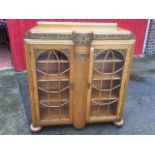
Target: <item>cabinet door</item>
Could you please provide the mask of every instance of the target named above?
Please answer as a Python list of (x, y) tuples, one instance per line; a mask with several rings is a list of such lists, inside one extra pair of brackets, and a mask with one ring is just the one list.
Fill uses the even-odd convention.
[(89, 77), (89, 83), (90, 87), (89, 87), (87, 104), (88, 106), (87, 118), (88, 122), (107, 121), (113, 121), (117, 119), (119, 119), (120, 113), (122, 109), (124, 93), (125, 89), (125, 85), (127, 81), (127, 72), (130, 60), (126, 58), (130, 58), (130, 52), (128, 47), (120, 49), (111, 48), (109, 49), (108, 47), (104, 49), (95, 47), (93, 51), (91, 51), (90, 65), (89, 72), (90, 76)]
[(38, 122), (39, 125), (70, 124), (72, 120), (72, 80), (73, 82), (72, 73), (72, 56), (73, 50), (72, 46), (50, 45), (35, 45), (31, 47), (31, 66), (33, 74), (34, 96), (33, 104), (35, 105), (35, 109), (31, 109), (36, 111), (36, 115)]

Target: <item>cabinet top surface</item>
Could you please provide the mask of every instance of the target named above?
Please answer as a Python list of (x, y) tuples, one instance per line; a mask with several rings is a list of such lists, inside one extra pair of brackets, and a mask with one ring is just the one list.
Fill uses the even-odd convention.
[(127, 30), (123, 29), (119, 27), (118, 27), (117, 23), (91, 23), (69, 22), (39, 22), (38, 21), (37, 26), (33, 27), (30, 31), (32, 33), (43, 33), (62, 32), (67, 34), (68, 33), (73, 33), (71, 32), (75, 31), (79, 33), (92, 33), (90, 32), (99, 33), (113, 33), (130, 34), (131, 32)]
[(131, 31), (118, 27), (117, 23), (97, 23), (71, 22), (38, 22), (36, 26), (31, 29), (27, 32), (26, 37), (28, 39), (44, 39), (71, 40), (73, 39), (73, 36), (84, 37), (86, 36), (87, 38), (92, 35), (94, 41), (95, 40), (127, 40), (134, 39), (133, 33)]

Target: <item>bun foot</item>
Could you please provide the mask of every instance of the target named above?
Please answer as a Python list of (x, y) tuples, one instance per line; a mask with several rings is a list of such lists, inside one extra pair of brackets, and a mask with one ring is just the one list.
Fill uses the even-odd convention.
[(124, 123), (123, 119), (120, 121), (118, 121), (114, 122), (114, 125), (118, 127), (122, 127)]
[(38, 132), (43, 128), (41, 126), (39, 127), (32, 126), (34, 125), (32, 123), (30, 126), (30, 130), (33, 132)]

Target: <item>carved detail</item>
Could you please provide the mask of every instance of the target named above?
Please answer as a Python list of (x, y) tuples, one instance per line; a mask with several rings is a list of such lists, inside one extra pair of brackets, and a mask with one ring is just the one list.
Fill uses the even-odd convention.
[(96, 57), (103, 52), (108, 51), (104, 49), (94, 49), (94, 57)]
[[(34, 49), (36, 57), (37, 59), (39, 56), (39, 55), (47, 51), (54, 50), (56, 49), (47, 49), (49, 50), (45, 49)], [(55, 50), (61, 52), (69, 59), (70, 55), (70, 50), (68, 49), (58, 49), (60, 50)]]
[(120, 52), (125, 60), (125, 57), (127, 53), (127, 49), (94, 49), (94, 57), (96, 57), (103, 52), (114, 51)]
[(25, 38), (32, 39), (45, 39), (60, 40), (71, 40), (72, 36), (71, 34), (64, 34), (50, 33), (34, 33), (28, 32), (27, 34), (26, 32)]
[(67, 49), (60, 49), (60, 53), (61, 52), (65, 54), (68, 59), (70, 55), (70, 51)]
[(91, 45), (91, 44), (93, 37), (93, 33), (79, 33), (73, 32), (72, 35), (73, 42), (77, 45)]
[(63, 33), (65, 34), (53, 33), (34, 33), (28, 32), (25, 34), (25, 38), (30, 39), (44, 39), (61, 40), (72, 40), (78, 43), (83, 44), (88, 43), (88, 44), (93, 40), (126, 40), (135, 39), (135, 37), (133, 33), (129, 34), (101, 34), (85, 33), (78, 33), (74, 32), (70, 34), (67, 34)]
[(129, 34), (95, 34), (93, 38), (95, 40), (126, 40), (135, 39), (135, 35), (134, 37), (133, 33)]

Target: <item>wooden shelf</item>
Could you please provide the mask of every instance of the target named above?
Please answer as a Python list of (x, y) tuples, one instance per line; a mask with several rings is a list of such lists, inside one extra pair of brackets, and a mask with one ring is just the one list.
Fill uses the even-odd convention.
[(61, 95), (60, 100), (57, 98), (59, 97), (48, 97), (50, 98), (44, 97), (40, 98), (40, 101), (47, 101), (53, 103), (58, 103), (60, 101), (61, 102), (69, 101), (69, 97), (67, 96), (62, 96)]
[(44, 75), (38, 76), (38, 80), (39, 82), (44, 81), (44, 82), (51, 81), (69, 81), (69, 75), (67, 74), (64, 74), (60, 75), (48, 76)]
[[(111, 93), (111, 97), (109, 97), (109, 93), (111, 92), (103, 92), (101, 96), (101, 99), (105, 100), (110, 99), (117, 99), (118, 97), (117, 93), (115, 91)], [(100, 99), (100, 95), (99, 91), (93, 91), (91, 97), (91, 99), (95, 100)]]
[(64, 97), (60, 99), (60, 101), (58, 99), (54, 98), (49, 98), (49, 101), (48, 99), (44, 99), (40, 100), (43, 101), (48, 102), (53, 104), (50, 105), (54, 104), (59, 105), (60, 103), (59, 102), (64, 102), (68, 101), (69, 103), (69, 99)]
[(93, 80), (117, 80), (121, 79), (121, 75), (119, 74), (112, 75), (107, 73), (103, 75), (101, 74), (96, 73), (94, 74), (93, 75)]
[[(42, 100), (47, 100), (48, 99), (52, 101), (58, 101), (59, 97), (58, 98), (59, 94), (52, 94), (42, 93), (39, 95), (39, 99)], [(69, 100), (69, 92), (68, 91), (66, 92), (60, 93), (60, 100), (63, 101)], [(47, 96), (48, 96), (48, 97), (47, 98)]]
[(67, 60), (58, 60), (60, 61), (54, 60), (38, 60), (37, 63), (41, 63), (44, 64), (44, 62), (46, 66), (46, 63), (56, 63), (57, 65), (58, 61), (60, 63), (69, 63), (69, 61)]
[(51, 91), (55, 91), (59, 90), (59, 92), (63, 92), (67, 90), (69, 90), (70, 86), (70, 81), (53, 81), (55, 82), (51, 81), (47, 81), (49, 82), (38, 82), (38, 89), (41, 90), (46, 93), (50, 93)]
[(107, 62), (105, 63), (112, 62), (123, 62), (123, 60), (121, 59), (104, 59), (106, 60), (101, 59), (101, 61), (99, 58), (98, 60), (94, 60), (94, 63), (103, 63)]
[(67, 99), (67, 101), (63, 101), (55, 100), (56, 101), (52, 100), (49, 100), (45, 99), (47, 100), (42, 100), (39, 102), (41, 107), (42, 106), (45, 108), (51, 108), (49, 109), (54, 108), (63, 108), (70, 103), (69, 102)]
[[(110, 97), (108, 97), (108, 94), (106, 97), (102, 97), (101, 96), (101, 100), (106, 100), (110, 99), (111, 100), (118, 99), (118, 96), (113, 95)], [(99, 96), (95, 96), (97, 97), (93, 97), (90, 99), (95, 100), (99, 100), (100, 98)]]

